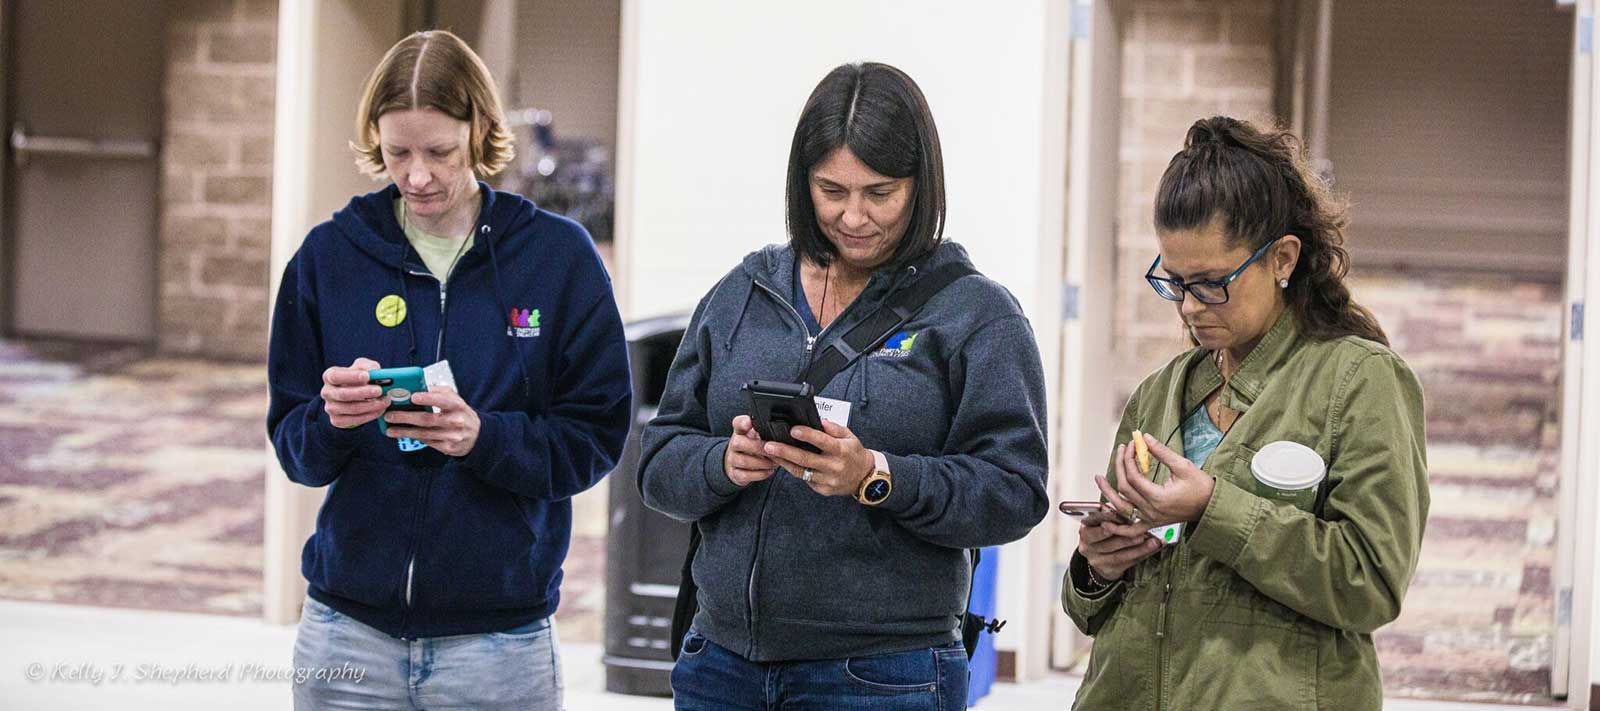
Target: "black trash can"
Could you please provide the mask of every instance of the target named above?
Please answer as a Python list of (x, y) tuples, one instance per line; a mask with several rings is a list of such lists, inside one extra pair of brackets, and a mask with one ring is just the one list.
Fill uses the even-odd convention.
[(642, 429), (656, 413), (670, 366), (689, 321), (685, 315), (652, 319), (629, 324), (626, 330), (633, 383), (633, 423), (618, 468), (609, 475), (609, 530), (607, 543), (605, 623), (604, 627), (606, 690), (615, 693), (669, 696), (672, 662), (669, 650), (671, 620), (690, 526), (644, 507), (637, 485)]

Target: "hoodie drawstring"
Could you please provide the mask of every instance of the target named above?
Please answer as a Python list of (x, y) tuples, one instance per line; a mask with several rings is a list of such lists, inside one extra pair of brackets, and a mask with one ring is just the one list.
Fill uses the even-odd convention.
[(863, 386), (861, 400), (861, 406), (862, 410), (866, 410), (870, 402), (870, 373), (872, 358), (872, 354), (869, 353), (862, 357), (862, 380)]
[[(496, 301), (501, 313), (509, 319), (511, 313), (509, 303), (505, 298), (498, 266), (498, 262), (493, 240), (490, 234), (491, 230), (488, 225), (482, 225), (480, 229), (480, 233), (487, 244), (491, 267), (491, 273)], [(517, 355), (516, 359), (524, 389), (524, 399), (531, 399), (531, 381), (527, 368), (523, 342), (523, 338), (512, 338)]]
[[(870, 353), (862, 357), (861, 365), (862, 381), (862, 392), (860, 406), (864, 411), (870, 404), (870, 373), (872, 358), (872, 354)], [(905, 284), (903, 279), (890, 288), (889, 292), (884, 295), (882, 301), (886, 302), (892, 294)], [(916, 266), (912, 265), (906, 267), (904, 277), (905, 279), (914, 278), (918, 272)]]
[[(411, 308), (404, 256), (405, 247), (401, 247), (402, 257), (397, 263), (397, 277), (400, 283), (400, 287), (402, 303), (407, 309)], [(418, 357), (418, 341), (416, 329), (416, 320), (412, 318), (406, 318), (409, 334), (410, 343), (408, 353), (409, 357), (407, 363), (416, 364)]]
[(748, 309), (751, 298), (755, 289), (755, 284), (753, 279), (746, 285), (746, 293), (734, 325), (725, 342), (725, 350), (732, 351), (734, 340)]

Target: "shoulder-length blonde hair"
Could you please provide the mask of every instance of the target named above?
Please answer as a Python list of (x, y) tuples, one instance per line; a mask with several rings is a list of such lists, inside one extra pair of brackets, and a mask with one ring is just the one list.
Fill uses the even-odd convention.
[(374, 177), (384, 177), (385, 170), (379, 141), (378, 118), (391, 111), (430, 108), (470, 124), (469, 150), (472, 167), (479, 178), (497, 175), (513, 158), (512, 135), (507, 128), (496, 86), (481, 58), (459, 37), (445, 30), (415, 32), (391, 47), (366, 81), (356, 118), (356, 139), (350, 142), (359, 169)]

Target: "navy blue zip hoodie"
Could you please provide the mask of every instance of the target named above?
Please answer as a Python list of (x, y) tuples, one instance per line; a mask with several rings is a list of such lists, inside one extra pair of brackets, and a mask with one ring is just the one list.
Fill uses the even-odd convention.
[[(585, 230), (574, 222), (480, 183), (482, 204), (473, 248), (462, 256), (446, 286), (429, 273), (394, 219), (395, 186), (355, 198), (331, 220), (314, 228), (286, 268), (274, 310), (269, 352), (270, 407), (266, 424), (279, 460), (291, 481), (328, 490), (313, 534), (303, 549), (302, 566), (312, 598), (390, 635), (408, 639), (511, 629), (554, 612), (571, 528), (571, 497), (595, 484), (617, 463), (628, 430), (631, 393), (625, 337), (607, 274)], [(345, 431), (331, 426), (319, 395), (325, 368), (349, 365), (362, 356), (388, 367), (429, 364), (448, 358), (461, 396), (481, 417), (480, 434), (470, 454), (454, 459), (431, 449), (405, 453), (373, 423)], [(378, 301), (393, 294), (406, 301), (405, 318), (391, 327), (377, 320)]]

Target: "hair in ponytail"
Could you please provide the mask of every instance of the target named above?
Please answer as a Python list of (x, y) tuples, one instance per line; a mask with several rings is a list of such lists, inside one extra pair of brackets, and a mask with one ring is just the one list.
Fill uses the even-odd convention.
[(1344, 280), (1350, 259), (1344, 246), (1345, 204), (1332, 196), (1323, 181), (1309, 170), (1300, 140), (1286, 131), (1263, 131), (1246, 122), (1220, 116), (1199, 120), (1190, 127), (1182, 150), (1173, 157), (1159, 183), (1154, 212), (1155, 229), (1164, 232), (1202, 229), (1216, 222), (1231, 242), (1242, 243), (1250, 252), (1285, 235), (1296, 235), (1303, 246), (1285, 295), (1304, 335), (1321, 341), (1352, 335), (1388, 345), (1387, 337), (1371, 312), (1353, 301)]

